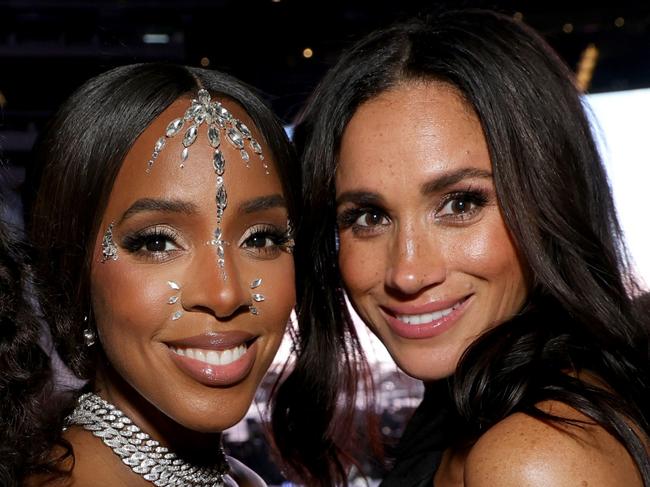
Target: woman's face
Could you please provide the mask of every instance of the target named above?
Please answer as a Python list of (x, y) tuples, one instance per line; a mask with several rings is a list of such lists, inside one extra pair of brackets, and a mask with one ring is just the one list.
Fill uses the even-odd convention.
[[(282, 188), (271, 152), (245, 112), (237, 104), (222, 100), (222, 104), (249, 127), (260, 144), (270, 172), (266, 175), (262, 160), (251, 150), (249, 168), (221, 130), (221, 147), (226, 163), (224, 179), (228, 200), (221, 223), (225, 252), (223, 269), (218, 264), (218, 249), (214, 242), (217, 225), (216, 176), (213, 164), (214, 149), (210, 145), (205, 124), (199, 127), (197, 138), (181, 168), (182, 141), (188, 122), (179, 134), (169, 139), (147, 174), (147, 165), (155, 145), (171, 121), (184, 115), (191, 102), (182, 98), (171, 105), (142, 133), (126, 157), (112, 189), (96, 242), (91, 267), (92, 303), (100, 341), (110, 365), (100, 367), (97, 384), (101, 394), (150, 431), (159, 428), (150, 418), (163, 416), (190, 430), (215, 433), (233, 425), (244, 415), (279, 346), (295, 299), (293, 259), (289, 252), (288, 216)], [(117, 260), (102, 260), (102, 241), (111, 222), (113, 240), (117, 247)], [(253, 305), (259, 314), (249, 311)]]
[(452, 374), (461, 355), (478, 335), (514, 315), (522, 306), (527, 293), (524, 271), (515, 245), (504, 223), (495, 192), (490, 158), (481, 126), (475, 114), (454, 87), (436, 82), (420, 83), (414, 82), (399, 85), (361, 105), (352, 118), (343, 135), (336, 178), (337, 214), (340, 238), (339, 264), (347, 293), (360, 316), (383, 342), (399, 366), (409, 374), (423, 380), (434, 380)]

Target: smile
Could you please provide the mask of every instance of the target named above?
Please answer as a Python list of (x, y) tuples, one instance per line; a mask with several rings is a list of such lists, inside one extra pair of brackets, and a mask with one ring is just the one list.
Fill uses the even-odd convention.
[(258, 350), (258, 337), (245, 332), (235, 331), (208, 333), (166, 343), (172, 361), (184, 375), (204, 385), (216, 387), (225, 386), (232, 386), (246, 379), (250, 373), (256, 361)]
[(400, 320), (410, 325), (418, 325), (435, 321), (437, 321), (447, 316), (453, 312), (462, 302), (458, 302), (455, 306), (438, 311), (429, 313), (421, 314), (410, 315), (402, 314), (398, 314), (396, 317)]
[(170, 347), (171, 350), (178, 355), (186, 357), (215, 366), (223, 366), (228, 365), (240, 359), (247, 351), (247, 344), (242, 344), (242, 345), (229, 349), (221, 351), (196, 348), (180, 348)]
[(429, 338), (440, 335), (454, 326), (471, 302), (471, 295), (454, 301), (438, 302), (422, 306), (403, 306), (398, 309), (388, 308), (383, 309), (388, 325), (394, 333), (403, 338), (414, 339), (420, 339)]

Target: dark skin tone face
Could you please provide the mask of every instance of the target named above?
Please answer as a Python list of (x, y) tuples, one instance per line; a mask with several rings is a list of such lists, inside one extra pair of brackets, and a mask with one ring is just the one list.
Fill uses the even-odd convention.
[[(156, 140), (164, 134), (168, 123), (183, 114), (190, 104), (188, 98), (174, 102), (144, 131), (126, 157), (115, 182), (97, 236), (91, 268), (93, 310), (105, 359), (99, 366), (95, 380), (97, 392), (129, 415), (145, 432), (176, 450), (189, 450), (198, 455), (205, 446), (218, 442), (220, 432), (238, 422), (248, 410), (257, 388), (279, 346), (295, 300), (293, 259), (287, 249), (288, 216), (282, 188), (271, 153), (246, 113), (237, 104), (221, 100), (236, 118), (246, 123), (260, 143), (271, 174), (266, 174), (259, 157), (251, 151), (250, 167), (246, 167), (238, 151), (228, 143), (222, 133), (222, 150), (226, 160), (225, 183), (229, 200), (222, 221), (226, 265), (222, 271), (217, 264), (217, 248), (211, 244), (216, 226), (216, 176), (212, 164), (213, 150), (209, 144), (204, 124), (181, 169), (182, 132), (168, 141), (149, 173), (145, 172)], [(101, 262), (103, 230), (111, 224), (119, 259)], [(188, 337), (228, 336), (232, 344), (220, 346), (216, 357), (205, 343), (186, 344)], [(252, 292), (264, 294), (264, 302), (254, 303)], [(251, 282), (261, 277), (260, 288), (251, 291)], [(249, 305), (257, 306), (260, 315), (250, 314)], [(179, 319), (171, 319), (176, 312), (182, 313)], [(173, 289), (169, 283), (176, 283), (180, 289)], [(180, 298), (171, 304), (172, 296)]]

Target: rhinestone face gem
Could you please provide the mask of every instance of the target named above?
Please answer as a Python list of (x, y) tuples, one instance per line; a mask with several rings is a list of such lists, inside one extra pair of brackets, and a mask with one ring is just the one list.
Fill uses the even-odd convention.
[(118, 257), (118, 249), (113, 239), (113, 232), (114, 222), (110, 223), (105, 232), (102, 241), (102, 255), (101, 262), (103, 263), (110, 260), (116, 261)]
[(154, 151), (157, 152), (159, 152), (164, 148), (166, 141), (165, 137), (160, 137), (162, 138), (159, 138), (154, 147)]
[(262, 154), (262, 150), (261, 146), (255, 139), (251, 139), (249, 143), (249, 144), (254, 152), (258, 155), (260, 155)]
[(263, 302), (265, 298), (264, 297), (262, 294), (252, 294), (252, 297), (254, 301), (259, 302)]
[(257, 278), (251, 282), (250, 287), (252, 289), (254, 289), (258, 287), (262, 284), (262, 280), (261, 278)]
[(194, 143), (196, 139), (198, 134), (198, 130), (197, 125), (191, 125), (188, 129), (185, 134), (182, 142), (184, 147), (186, 147), (186, 148), (190, 146)]
[(235, 126), (240, 133), (241, 133), (244, 138), (250, 139), (252, 136), (251, 132), (247, 126), (242, 122), (241, 121), (237, 121), (236, 123), (235, 121)]
[(179, 284), (173, 281), (168, 281), (167, 283), (170, 288), (176, 290), (180, 290), (181, 288)]
[(181, 311), (175, 311), (172, 315), (171, 320), (174, 321), (175, 321), (181, 318), (183, 314)]
[(220, 146), (220, 138), (219, 131), (216, 127), (212, 126), (208, 129), (208, 138), (209, 142), (212, 147), (217, 148)]
[(227, 207), (227, 194), (225, 189), (224, 186), (220, 186), (217, 192), (216, 200), (217, 204), (217, 206), (223, 210)]
[(230, 128), (227, 132), (227, 137), (234, 147), (238, 149), (243, 149), (244, 145), (244, 140), (242, 134), (238, 130), (234, 128)]
[(224, 156), (220, 150), (216, 150), (214, 154), (213, 161), (213, 166), (217, 175), (222, 176), (224, 172), (226, 162)]
[(183, 118), (179, 118), (174, 120), (168, 125), (165, 133), (166, 137), (170, 138), (174, 136), (182, 129), (184, 122)]

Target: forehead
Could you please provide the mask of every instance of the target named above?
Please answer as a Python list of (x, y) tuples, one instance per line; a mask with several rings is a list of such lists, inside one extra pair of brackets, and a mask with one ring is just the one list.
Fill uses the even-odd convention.
[(478, 168), (489, 170), (491, 166), (481, 125), (475, 113), (456, 88), (445, 82), (428, 81), (404, 83), (369, 100), (359, 107), (348, 124), (342, 138), (339, 156), (339, 173), (348, 173), (359, 165), (366, 166), (365, 170), (360, 166), (356, 172), (365, 172), (364, 179), (382, 176), (382, 171), (368, 171), (368, 165), (390, 170), (395, 175), (405, 171), (408, 178), (413, 175), (406, 170), (413, 164), (417, 164), (418, 169), (433, 172), (452, 169), (459, 164), (470, 163)]
[[(171, 138), (166, 138), (166, 143), (148, 172), (148, 162), (151, 158), (157, 141), (164, 136), (169, 123), (183, 116), (191, 102), (189, 98), (181, 98), (173, 103), (144, 130), (127, 154), (112, 188), (107, 211), (124, 210), (139, 198), (167, 198), (191, 200), (198, 204), (202, 202), (214, 205), (214, 195), (216, 191), (216, 176), (213, 164), (215, 149), (209, 144), (207, 123), (199, 125), (197, 139), (188, 149), (189, 156), (183, 161), (181, 155), (184, 148), (183, 137), (190, 124), (186, 121), (181, 131)], [(246, 142), (246, 148), (250, 158), (248, 165), (243, 161), (239, 150), (229, 143), (223, 130), (219, 131), (221, 138), (220, 149), (226, 161), (224, 179), (230, 202), (265, 195), (283, 193), (274, 162), (273, 154), (247, 113), (237, 104), (227, 99), (219, 100), (234, 116), (248, 127), (261, 146), (270, 174), (266, 174), (263, 163)]]

